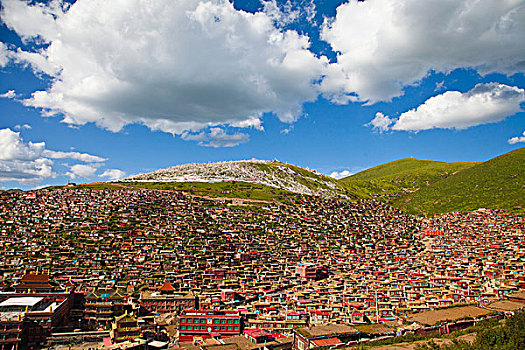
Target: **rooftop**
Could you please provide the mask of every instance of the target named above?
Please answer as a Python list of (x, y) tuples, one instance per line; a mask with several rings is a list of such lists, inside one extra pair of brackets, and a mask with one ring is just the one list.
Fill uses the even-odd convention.
[(21, 306), (25, 306), (32, 307), (34, 306), (43, 300), (43, 297), (12, 297), (0, 303), (0, 307)]
[(351, 333), (358, 333), (359, 331), (353, 327), (342, 324), (331, 324), (327, 325), (323, 325), (305, 328), (299, 328), (298, 331), (301, 334), (307, 337), (314, 337), (332, 335)]

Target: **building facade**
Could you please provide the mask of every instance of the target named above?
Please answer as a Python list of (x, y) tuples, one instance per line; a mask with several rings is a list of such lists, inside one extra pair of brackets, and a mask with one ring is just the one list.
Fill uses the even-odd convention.
[(189, 309), (182, 312), (179, 321), (179, 342), (189, 342), (193, 341), (194, 337), (200, 337), (204, 339), (209, 338), (215, 338), (239, 336), (242, 332), (243, 326), (241, 315), (236, 311), (199, 310)]

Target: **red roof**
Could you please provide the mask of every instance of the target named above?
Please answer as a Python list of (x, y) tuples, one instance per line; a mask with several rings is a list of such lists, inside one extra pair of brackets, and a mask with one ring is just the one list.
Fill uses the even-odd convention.
[(324, 346), (331, 346), (341, 344), (341, 341), (336, 337), (331, 337), (333, 338), (328, 338), (313, 340), (312, 341), (315, 345), (319, 347)]
[(262, 336), (267, 336), (271, 335), (271, 334), (261, 329), (257, 329), (259, 328), (255, 329), (246, 329), (245, 328), (244, 333), (253, 338), (264, 337)]
[(163, 286), (158, 289), (161, 291), (175, 291), (175, 288), (170, 284), (172, 283), (166, 282), (165, 282)]
[(287, 337), (279, 333), (271, 333), (271, 334), (274, 338), (275, 339), (283, 339)]

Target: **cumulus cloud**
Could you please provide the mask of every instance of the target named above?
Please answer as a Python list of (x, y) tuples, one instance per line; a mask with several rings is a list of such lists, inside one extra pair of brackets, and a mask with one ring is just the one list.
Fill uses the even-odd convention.
[(522, 136), (518, 136), (510, 138), (508, 141), (508, 143), (512, 145), (517, 143), (521, 143), (525, 142), (525, 132), (523, 132)]
[(377, 112), (375, 118), (369, 122), (366, 126), (372, 126), (374, 130), (377, 130), (382, 133), (388, 131), (390, 126), (393, 122), (394, 121), (387, 116), (380, 112)]
[(209, 132), (203, 131), (197, 134), (185, 133), (182, 135), (182, 139), (188, 141), (197, 141), (200, 146), (211, 147), (215, 148), (222, 147), (233, 147), (238, 145), (249, 141), (249, 135), (244, 133), (238, 133), (230, 134), (226, 133), (223, 129), (219, 128), (211, 128)]
[(336, 179), (341, 179), (347, 177), (351, 175), (353, 175), (353, 173), (347, 170), (345, 170), (338, 172), (336, 171), (332, 172), (329, 176)]
[[(45, 142), (32, 143), (31, 141), (25, 142), (19, 133), (8, 128), (0, 129), (0, 182), (7, 181), (16, 181), (28, 184), (37, 184), (46, 178), (55, 178), (57, 175), (53, 168), (55, 164), (53, 159), (71, 159), (83, 162), (91, 162), (96, 164), (77, 164), (70, 167), (71, 172), (67, 173), (70, 177), (75, 176), (92, 177), (91, 168), (96, 169), (101, 166), (106, 159), (101, 157), (84, 153), (55, 151), (46, 149)], [(27, 129), (25, 124), (18, 129)]]
[(119, 169), (108, 169), (103, 172), (103, 173), (98, 176), (101, 177), (108, 178), (111, 180), (116, 180), (124, 178), (126, 175), (127, 174), (123, 171)]
[(18, 132), (15, 132), (10, 129), (0, 129), (0, 181), (19, 181), (23, 183), (36, 183), (41, 179), (47, 177), (52, 177), (56, 175), (52, 170), (53, 162), (42, 156), (45, 147), (45, 143), (33, 143), (31, 142), (25, 143)]
[(393, 130), (417, 131), (435, 128), (454, 129), (464, 129), (478, 125), (497, 122), (522, 111), (520, 104), (525, 102), (525, 90), (519, 88), (496, 83), (479, 84), (465, 94), (458, 91), (448, 91), (444, 93), (430, 98), (418, 107), (401, 114), (399, 118), (392, 127)]
[(97, 169), (98, 165), (86, 164), (76, 164), (72, 166), (70, 166), (70, 171), (65, 174), (70, 177), (72, 179), (81, 178), (85, 178), (90, 179), (96, 177), (95, 173)]
[(269, 12), (248, 13), (237, 9), (227, 0), (162, 0), (154, 1), (132, 0), (128, 1), (78, 0), (70, 6), (59, 0), (54, 0), (50, 4), (30, 3), (19, 0), (4, 0), (1, 20), (26, 42), (41, 43), (43, 48), (29, 52), (18, 49), (9, 51), (15, 61), (28, 63), (33, 69), (54, 78), (48, 90), (35, 91), (30, 98), (23, 101), (25, 105), (41, 109), (45, 116), (61, 116), (65, 122), (74, 126), (92, 122), (101, 127), (116, 132), (126, 125), (136, 123), (145, 125), (151, 129), (177, 134), (223, 125), (262, 129), (260, 119), (264, 113), (274, 113), (282, 122), (292, 122), (302, 115), (302, 103), (316, 99), (318, 94), (317, 84), (328, 62), (327, 57), (317, 57), (309, 49), (309, 37), (278, 27)]
[(483, 74), (494, 72), (510, 74), (525, 71), (525, 45), (518, 44), (525, 36), (525, 7), (521, 0), (486, 0), (482, 1), (460, 0), (385, 0), (363, 1), (352, 0), (337, 7), (336, 18), (324, 21), (321, 37), (331, 45), (334, 51), (338, 53), (336, 63), (327, 67), (326, 77), (322, 82), (322, 91), (336, 103), (360, 100), (369, 102), (386, 101), (401, 95), (405, 86), (416, 83), (426, 76), (430, 70), (446, 73), (456, 68), (473, 67)]

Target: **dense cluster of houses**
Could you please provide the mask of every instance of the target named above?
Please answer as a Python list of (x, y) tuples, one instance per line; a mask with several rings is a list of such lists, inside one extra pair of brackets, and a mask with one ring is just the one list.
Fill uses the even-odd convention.
[[(409, 314), (472, 302), (490, 308), (491, 303), (525, 289), (525, 251), (524, 218), (500, 211), (482, 210), (464, 214), (452, 213), (425, 219), (407, 215), (390, 206), (374, 200), (351, 202), (308, 196), (292, 196), (288, 203), (268, 202), (240, 206), (223, 199), (210, 200), (172, 191), (142, 190), (101, 190), (57, 189), (29, 193), (13, 191), (0, 193), (0, 268), (3, 278), (0, 284), (0, 350), (26, 346), (41, 346), (61, 332), (82, 332), (105, 339), (106, 348), (116, 348), (125, 342), (132, 348), (134, 339), (154, 339), (159, 344), (182, 346), (230, 344), (225, 339), (246, 338), (250, 344), (271, 344), (273, 349), (300, 346), (296, 336), (313, 332), (313, 327), (343, 328), (348, 340), (412, 330), (403, 320)], [(381, 332), (359, 327), (369, 324), (383, 325)], [(144, 346), (145, 340), (137, 341), (136, 346)]]

